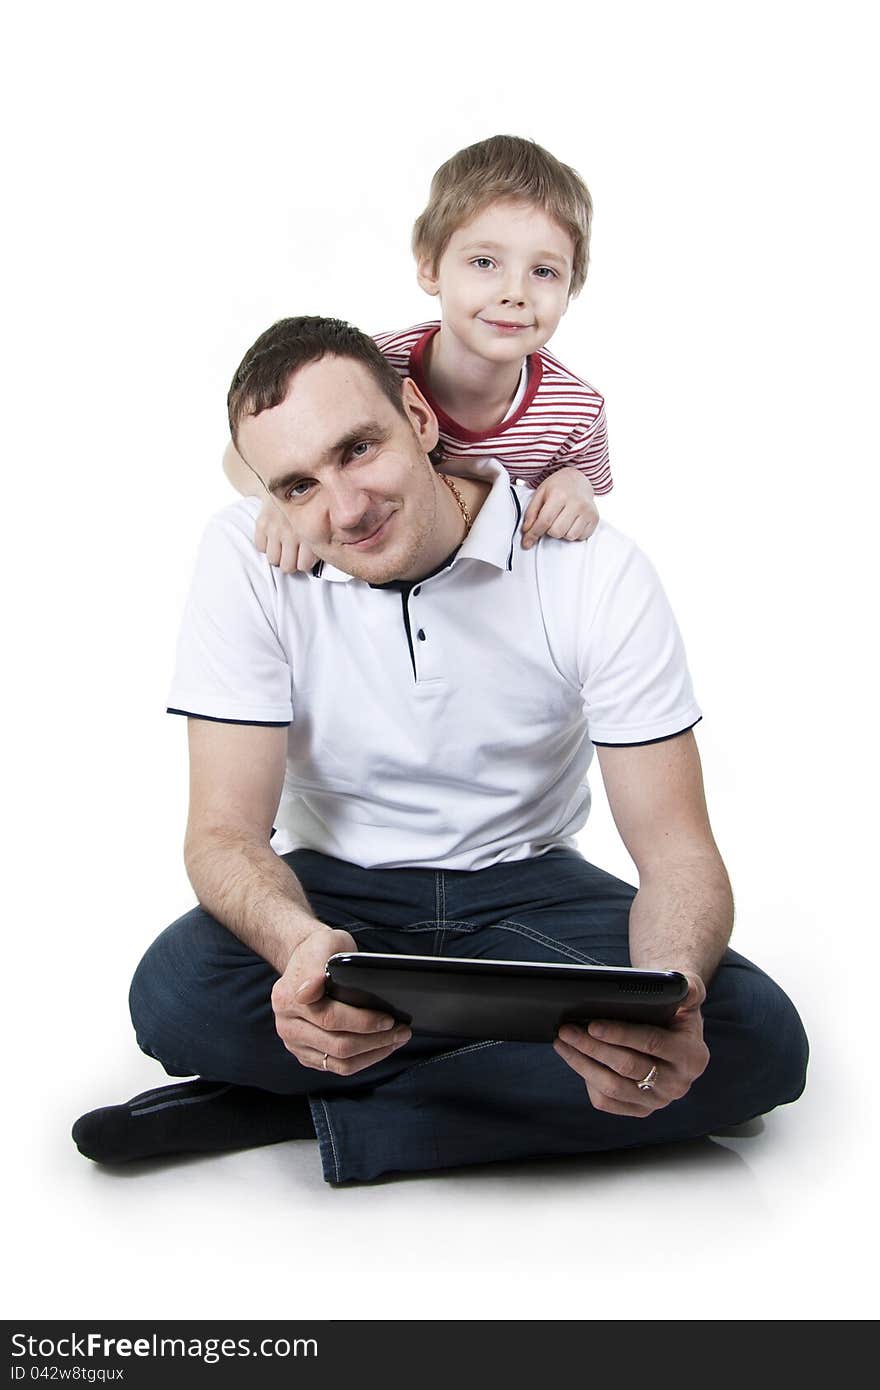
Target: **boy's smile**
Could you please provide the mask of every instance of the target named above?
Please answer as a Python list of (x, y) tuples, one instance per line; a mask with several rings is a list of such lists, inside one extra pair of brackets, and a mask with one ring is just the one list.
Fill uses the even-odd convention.
[(454, 232), (435, 270), (424, 262), (419, 265), (419, 283), (429, 293), (438, 295), (442, 304), (444, 353), (453, 347), (463, 367), (469, 355), (500, 366), (518, 361), (541, 348), (552, 336), (568, 304), (574, 249), (571, 236), (539, 207), (521, 202), (498, 200)]

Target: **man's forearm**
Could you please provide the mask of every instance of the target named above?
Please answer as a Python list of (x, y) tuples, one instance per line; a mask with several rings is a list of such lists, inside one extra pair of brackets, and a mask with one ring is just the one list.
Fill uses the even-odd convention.
[(185, 861), (190, 880), (202, 906), (254, 951), (283, 973), (295, 948), (321, 924), (312, 911), (300, 882), (285, 862), (274, 853), (268, 845), (233, 832), (216, 831), (186, 838)]
[(717, 854), (663, 862), (640, 872), (640, 887), (631, 909), (629, 927), (631, 963), (640, 968), (675, 969), (699, 975), (706, 983), (711, 978), (727, 945), (733, 925), (733, 899), (729, 880), (723, 862)]

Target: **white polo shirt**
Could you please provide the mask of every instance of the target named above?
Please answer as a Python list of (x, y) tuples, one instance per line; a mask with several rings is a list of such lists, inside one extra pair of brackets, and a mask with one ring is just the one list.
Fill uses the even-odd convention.
[(594, 744), (633, 744), (665, 739), (689, 728), (700, 718), (675, 620), (654, 570), (633, 542), (603, 522), (587, 544), (543, 539), (528, 551), (520, 545), (520, 521), (532, 491), (511, 482), (501, 465), (486, 459), (455, 468), (493, 483), (467, 539), (447, 568), (409, 588), (374, 587), (324, 564), (317, 575), (282, 575), (253, 546), (256, 499), (242, 499), (212, 518), (204, 536), (183, 623), (169, 706), (173, 712), (218, 721), (289, 726), (286, 776), (272, 844), (278, 853), (305, 847), (366, 867), (479, 868), (538, 855), (555, 846), (570, 844), (587, 819), (590, 804), (587, 774)]

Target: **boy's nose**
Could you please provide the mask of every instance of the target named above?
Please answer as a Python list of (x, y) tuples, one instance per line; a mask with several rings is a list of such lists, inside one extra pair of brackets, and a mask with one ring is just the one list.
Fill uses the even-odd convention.
[(506, 285), (500, 300), (501, 304), (520, 308), (524, 306), (525, 302), (525, 297), (521, 286), (513, 284)]
[(500, 303), (506, 306), (521, 308), (526, 304), (525, 288), (521, 277), (515, 272), (509, 272), (501, 288)]

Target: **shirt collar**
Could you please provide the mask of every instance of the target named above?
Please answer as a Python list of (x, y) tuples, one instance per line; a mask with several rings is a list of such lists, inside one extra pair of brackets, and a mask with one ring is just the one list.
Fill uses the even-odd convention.
[[(521, 503), (505, 469), (496, 459), (455, 460), (454, 466), (447, 466), (444, 470), (454, 477), (460, 476), (490, 483), (491, 487), (471, 528), (452, 562), (452, 567), (467, 559), (478, 560), (501, 570), (512, 570), (514, 543), (522, 513)], [(335, 582), (347, 582), (354, 577), (320, 560), (311, 572), (314, 577)]]

